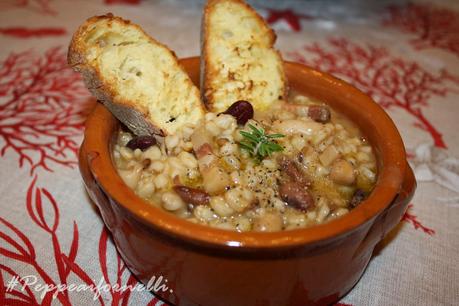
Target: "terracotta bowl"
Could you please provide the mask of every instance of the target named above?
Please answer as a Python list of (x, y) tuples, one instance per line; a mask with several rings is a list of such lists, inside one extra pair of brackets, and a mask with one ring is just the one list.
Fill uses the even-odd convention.
[[(170, 290), (155, 292), (158, 296), (176, 305), (274, 306), (287, 305), (326, 305), (338, 300), (356, 284), (368, 264), (375, 246), (400, 220), (414, 192), (416, 184), (412, 171), (407, 163), (403, 142), (393, 122), (383, 110), (365, 94), (345, 82), (326, 74), (296, 63), (286, 62), (285, 68), (290, 87), (298, 92), (318, 99), (325, 102), (357, 123), (373, 147), (377, 157), (379, 176), (374, 192), (355, 209), (345, 216), (326, 224), (310, 228), (271, 233), (241, 233), (216, 229), (191, 223), (150, 205), (135, 195), (133, 191), (124, 184), (113, 165), (110, 152), (119, 123), (102, 105), (98, 105), (88, 119), (86, 125), (85, 138), (80, 151), (80, 169), (89, 195), (99, 208), (103, 219), (111, 233), (118, 250), (128, 267), (144, 284), (154, 277), (164, 277)], [(199, 83), (199, 57), (182, 59), (181, 62), (195, 83)]]

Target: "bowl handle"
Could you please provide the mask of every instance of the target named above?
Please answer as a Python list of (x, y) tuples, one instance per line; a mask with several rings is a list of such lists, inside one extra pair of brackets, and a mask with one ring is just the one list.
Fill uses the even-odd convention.
[(405, 175), (401, 188), (398, 194), (391, 204), (386, 210), (383, 214), (384, 214), (382, 225), (382, 237), (386, 236), (386, 234), (392, 230), (400, 221), (403, 215), (406, 211), (407, 207), (413, 196), (417, 185), (413, 171), (408, 163), (407, 164)]
[(92, 174), (90, 165), (94, 159), (98, 157), (99, 154), (96, 152), (86, 152), (84, 143), (80, 146), (79, 155), (79, 167), (82, 178), (87, 192), (92, 201), (97, 205), (104, 221), (109, 230), (112, 231), (116, 225), (116, 218), (109, 199), (96, 180)]

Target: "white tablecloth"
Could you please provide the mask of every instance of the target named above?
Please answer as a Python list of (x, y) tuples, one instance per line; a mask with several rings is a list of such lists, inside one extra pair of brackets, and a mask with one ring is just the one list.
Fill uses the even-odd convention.
[[(135, 280), (119, 258), (96, 210), (86, 195), (77, 167), (77, 151), (81, 141), (85, 116), (93, 106), (87, 103), (88, 94), (79, 77), (66, 66), (66, 50), (71, 34), (89, 16), (111, 12), (140, 24), (153, 36), (173, 49), (181, 58), (199, 54), (199, 27), (202, 1), (173, 1), (103, 0), (93, 1), (3, 0), (0, 4), (0, 226), (0, 304), (32, 305), (37, 304), (91, 305), (96, 304), (129, 305), (163, 305), (152, 294), (145, 292), (102, 290), (100, 298), (94, 301), (92, 291), (66, 290), (55, 299), (36, 285), (89, 284), (99, 285), (136, 284)], [(382, 1), (372, 5), (363, 1), (256, 1), (257, 8), (277, 31), (279, 48), (286, 59), (300, 61), (348, 80), (369, 94), (388, 111), (401, 131), (419, 182), (418, 190), (403, 220), (379, 248), (368, 269), (358, 284), (340, 303), (350, 305), (458, 305), (459, 295), (459, 132), (459, 1), (418, 2), (413, 3)]]

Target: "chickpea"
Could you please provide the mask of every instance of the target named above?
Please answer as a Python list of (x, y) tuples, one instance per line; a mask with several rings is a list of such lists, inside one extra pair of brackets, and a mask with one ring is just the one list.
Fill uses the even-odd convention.
[(339, 159), (334, 162), (331, 169), (330, 176), (330, 177), (335, 183), (343, 185), (352, 185), (355, 181), (355, 177), (354, 168), (348, 161), (341, 159)]
[(137, 185), (140, 179), (141, 175), (142, 168), (141, 165), (135, 165), (132, 169), (124, 170), (118, 170), (118, 172), (121, 177), (125, 183), (127, 185), (131, 188), (136, 188)]
[(144, 158), (148, 158), (153, 161), (158, 160), (161, 158), (161, 150), (156, 146), (152, 146), (149, 148), (143, 153), (144, 157)]

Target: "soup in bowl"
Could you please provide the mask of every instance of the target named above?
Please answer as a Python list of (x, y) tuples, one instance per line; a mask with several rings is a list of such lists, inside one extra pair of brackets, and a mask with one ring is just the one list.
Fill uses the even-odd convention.
[[(208, 115), (202, 125), (191, 127), (188, 136), (184, 133), (177, 139), (165, 139), (144, 148), (128, 145), (132, 138), (104, 106), (98, 105), (87, 121), (84, 141), (80, 151), (80, 168), (88, 193), (97, 205), (123, 260), (140, 281), (147, 283), (155, 276), (167, 278), (170, 290), (155, 294), (177, 305), (325, 305), (336, 301), (354, 286), (366, 268), (375, 246), (400, 220), (415, 190), (416, 182), (407, 161), (402, 140), (393, 122), (383, 110), (365, 94), (343, 81), (300, 64), (285, 62), (285, 70), (293, 96), (273, 114), (259, 114), (255, 111), (252, 118), (240, 123), (232, 114)], [(201, 156), (196, 156), (192, 135), (202, 127), (212, 135), (209, 145), (216, 165), (224, 170), (229, 182), (219, 187), (215, 180), (208, 185), (200, 168)], [(267, 188), (277, 203), (269, 203), (248, 180), (240, 184), (232, 176), (233, 172), (253, 172), (258, 170), (274, 175)], [(268, 139), (275, 149), (261, 157), (247, 136), (262, 131), (264, 135), (284, 135)], [(289, 133), (300, 127), (300, 121), (320, 128), (327, 136), (321, 140), (307, 134)], [(199, 81), (199, 57), (180, 61), (195, 83)], [(236, 203), (228, 204), (227, 194), (235, 190), (240, 192), (236, 198), (247, 200), (242, 210)], [(154, 186), (150, 190), (141, 188), (146, 171), (150, 171)], [(163, 183), (155, 184), (160, 172), (154, 167), (169, 167)], [(139, 169), (140, 175), (130, 182), (129, 161)], [(231, 153), (241, 162), (238, 170), (232, 169)], [(205, 194), (200, 197), (188, 199), (189, 193), (197, 190)], [(199, 171), (197, 178), (187, 176), (189, 168)], [(321, 110), (318, 117), (310, 113), (311, 108)], [(207, 124), (217, 126), (219, 133), (207, 128)], [(180, 159), (181, 165), (174, 171), (173, 162)], [(332, 144), (337, 152), (325, 153)], [(296, 120), (297, 125), (288, 126), (289, 120)], [(211, 190), (213, 182), (218, 187), (215, 192)], [(219, 208), (215, 201), (228, 205)], [(340, 136), (349, 141), (340, 144)], [(274, 216), (266, 221), (263, 216)], [(226, 216), (223, 207), (230, 211)]]
[(377, 178), (376, 160), (371, 146), (353, 122), (327, 105), (300, 94), (293, 94), (288, 101), (280, 100), (269, 108), (255, 111), (249, 101), (236, 101), (223, 113), (208, 112), (200, 123), (187, 125), (176, 133), (165, 137), (153, 136), (135, 136), (125, 129), (120, 129), (112, 152), (115, 165), (121, 178), (139, 196), (162, 209), (191, 222), (229, 230), (266, 232), (308, 227), (324, 223), (344, 215), (353, 209), (371, 193)]

